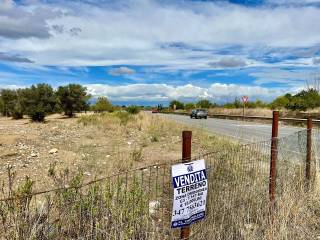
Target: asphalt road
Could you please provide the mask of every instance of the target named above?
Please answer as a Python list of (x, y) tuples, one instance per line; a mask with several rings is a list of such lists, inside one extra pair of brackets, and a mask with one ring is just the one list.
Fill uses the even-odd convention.
[[(159, 114), (161, 117), (173, 120), (177, 122), (208, 131), (209, 132), (233, 138), (244, 144), (265, 141), (271, 139), (271, 135), (272, 129), (271, 124), (264, 124), (252, 122), (247, 122), (214, 118), (202, 119), (192, 119), (188, 116), (171, 114)], [(306, 128), (290, 126), (284, 126), (279, 123), (279, 138), (282, 138), (281, 145), (281, 152), (284, 154), (304, 154), (303, 152), (307, 149), (301, 149), (301, 146), (305, 147), (306, 143)], [(316, 127), (313, 131), (313, 147), (316, 158), (320, 161), (320, 129)]]
[[(231, 137), (246, 142), (254, 142), (258, 141), (267, 140), (271, 138), (271, 124), (263, 124), (252, 122), (246, 122), (233, 120), (219, 119), (215, 118), (201, 119), (192, 119), (188, 116), (171, 114), (159, 114), (161, 117), (168, 118), (180, 123), (186, 124), (191, 126), (206, 130), (210, 132), (222, 135)], [(288, 126), (281, 126), (280, 122), (279, 131), (279, 137), (284, 137), (289, 136), (299, 131), (305, 130), (305, 128), (296, 127)]]

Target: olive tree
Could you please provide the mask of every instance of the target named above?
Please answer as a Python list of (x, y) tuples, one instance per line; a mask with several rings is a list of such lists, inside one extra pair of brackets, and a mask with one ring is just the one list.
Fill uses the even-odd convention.
[(24, 99), (22, 102), (26, 109), (26, 113), (30, 116), (33, 121), (43, 122), (45, 119), (46, 115), (53, 113), (56, 105), (56, 99), (53, 88), (50, 85), (46, 84), (38, 84), (36, 85), (32, 85), (31, 87), (24, 90)]
[(15, 90), (7, 89), (2, 89), (0, 92), (1, 109), (1, 113), (3, 116), (10, 117), (12, 116), (12, 114), (17, 96), (17, 94)]
[(73, 117), (76, 112), (81, 111), (87, 110), (89, 106), (87, 101), (91, 98), (90, 97), (87, 93), (87, 91), (86, 87), (84, 87), (78, 84), (70, 84), (66, 86), (60, 86), (57, 91), (56, 94), (59, 104), (61, 108), (68, 117)]

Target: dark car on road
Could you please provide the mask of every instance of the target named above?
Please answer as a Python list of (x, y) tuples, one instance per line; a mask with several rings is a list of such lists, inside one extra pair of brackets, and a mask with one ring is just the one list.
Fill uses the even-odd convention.
[(201, 118), (207, 119), (208, 115), (208, 112), (204, 109), (196, 109), (192, 110), (192, 111), (190, 115), (190, 118), (202, 119)]

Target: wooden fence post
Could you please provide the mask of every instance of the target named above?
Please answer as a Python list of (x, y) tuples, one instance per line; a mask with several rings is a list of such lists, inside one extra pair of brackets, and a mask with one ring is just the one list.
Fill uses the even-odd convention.
[[(183, 131), (182, 134), (182, 163), (185, 163), (190, 161), (191, 159), (191, 150), (192, 132), (190, 131)], [(183, 227), (181, 228), (180, 239), (186, 240), (189, 239), (190, 235), (190, 226), (186, 226), (188, 227)]]
[(313, 126), (312, 119), (311, 117), (308, 117), (307, 124), (307, 147), (306, 164), (306, 185), (308, 190), (310, 186), (311, 174), (311, 167), (312, 149), (312, 130)]
[(276, 186), (276, 173), (277, 169), (276, 167), (278, 152), (278, 130), (279, 116), (279, 112), (277, 111), (273, 111), (272, 133), (271, 146), (270, 170), (269, 187), (269, 192), (270, 208), (270, 212), (272, 215), (274, 208), (275, 204)]

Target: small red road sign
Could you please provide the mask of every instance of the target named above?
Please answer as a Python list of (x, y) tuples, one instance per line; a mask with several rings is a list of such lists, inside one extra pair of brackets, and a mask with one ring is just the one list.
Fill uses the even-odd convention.
[(249, 97), (247, 96), (242, 96), (242, 101), (245, 103), (247, 103), (249, 99)]

